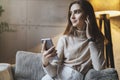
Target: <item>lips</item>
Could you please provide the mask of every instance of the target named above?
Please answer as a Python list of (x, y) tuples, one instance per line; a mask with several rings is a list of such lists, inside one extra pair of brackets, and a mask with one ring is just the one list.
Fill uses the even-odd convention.
[(78, 22), (76, 21), (78, 20), (75, 20), (71, 22), (75, 23)]

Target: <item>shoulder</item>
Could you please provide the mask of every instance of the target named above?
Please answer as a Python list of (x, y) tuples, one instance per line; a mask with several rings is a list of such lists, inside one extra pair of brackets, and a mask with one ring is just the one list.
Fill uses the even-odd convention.
[(63, 43), (61, 44), (66, 44), (69, 40), (69, 36), (67, 35), (63, 35), (58, 39), (58, 43), (60, 44)]
[(63, 35), (58, 39), (61, 40), (65, 40), (69, 37), (67, 35)]

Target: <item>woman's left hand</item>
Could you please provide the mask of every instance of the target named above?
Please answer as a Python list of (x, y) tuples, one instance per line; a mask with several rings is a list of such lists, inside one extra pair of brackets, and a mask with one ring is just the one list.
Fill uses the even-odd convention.
[(86, 35), (88, 39), (92, 38), (91, 34), (90, 33), (91, 30), (90, 29), (91, 26), (89, 20), (89, 16), (87, 16), (85, 21), (86, 25)]

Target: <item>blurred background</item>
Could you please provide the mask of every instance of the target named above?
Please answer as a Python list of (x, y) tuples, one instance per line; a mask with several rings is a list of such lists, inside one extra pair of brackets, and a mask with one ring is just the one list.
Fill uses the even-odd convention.
[[(43, 38), (49, 37), (53, 39), (56, 42), (53, 44), (56, 44), (59, 37), (63, 32), (66, 26), (67, 22), (67, 16), (69, 3), (74, 0), (0, 0), (0, 6), (2, 6), (3, 11), (0, 17), (1, 26), (0, 27), (0, 63), (9, 63), (14, 64), (15, 62), (15, 58), (16, 52), (21, 50), (24, 51), (29, 51), (33, 52), (40, 53), (41, 46), (41, 42), (40, 39)], [(111, 17), (110, 18), (111, 38), (112, 36), (113, 51), (115, 66), (115, 67), (119, 73), (120, 76), (120, 54), (120, 17), (118, 14), (117, 16)], [(115, 8), (113, 9), (117, 9), (120, 10), (120, 0), (113, 0), (116, 1), (117, 5), (116, 6), (114, 5)], [(99, 7), (104, 7), (111, 4), (108, 3), (103, 0), (99, 0), (102, 2), (105, 2), (100, 4), (104, 5), (102, 6), (97, 6)], [(94, 5), (92, 2), (93, 1), (95, 0), (88, 0)], [(95, 10), (96, 11), (100, 10), (95, 8), (96, 6), (94, 6)], [(6, 23), (7, 24), (2, 24), (2, 22)], [(96, 18), (98, 22), (99, 18)], [(105, 1), (109, 1), (109, 2), (111, 1), (107, 0)]]

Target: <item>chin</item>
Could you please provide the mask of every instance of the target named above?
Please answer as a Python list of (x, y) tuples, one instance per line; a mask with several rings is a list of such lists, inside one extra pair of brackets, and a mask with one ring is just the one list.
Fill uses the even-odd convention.
[(72, 25), (73, 27), (77, 27), (78, 25), (78, 23), (73, 23)]
[(73, 25), (71, 26), (76, 27), (78, 26), (73, 24)]

